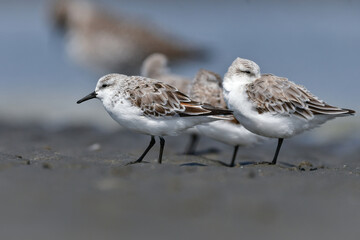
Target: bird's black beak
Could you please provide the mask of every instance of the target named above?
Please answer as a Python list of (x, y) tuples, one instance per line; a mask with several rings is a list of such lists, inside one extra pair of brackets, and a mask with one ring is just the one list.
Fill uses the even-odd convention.
[(83, 102), (91, 99), (96, 98), (97, 95), (95, 91), (93, 92), (88, 95), (77, 101), (77, 104), (79, 104)]

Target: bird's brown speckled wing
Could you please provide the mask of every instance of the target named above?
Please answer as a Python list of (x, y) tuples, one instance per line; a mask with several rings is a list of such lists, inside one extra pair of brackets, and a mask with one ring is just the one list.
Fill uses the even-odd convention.
[[(225, 103), (223, 94), (222, 83), (222, 78), (217, 74), (213, 72), (204, 69), (200, 69), (195, 78), (191, 87), (190, 91), (190, 95), (193, 100), (204, 103), (207, 103), (215, 107), (227, 109), (226, 103)], [(211, 82), (211, 84), (208, 83)]]
[(193, 101), (187, 96), (179, 91), (174, 87), (159, 81), (147, 78), (137, 77), (137, 84), (132, 88), (127, 90), (128, 94), (128, 97), (133, 105), (139, 107), (143, 111), (145, 116), (152, 116), (156, 117), (165, 116), (172, 116), (176, 115), (181, 116), (227, 115), (232, 113), (232, 111), (213, 107), (209, 105), (203, 104)]
[(255, 106), (259, 114), (266, 113), (266, 112), (284, 115), (294, 115), (300, 118), (307, 119), (312, 119), (317, 114), (333, 115), (346, 114), (351, 114), (354, 112), (348, 109), (344, 109), (328, 105), (324, 101), (320, 100), (303, 87), (292, 82), (285, 78), (275, 76), (271, 74), (264, 74), (258, 79), (247, 85), (246, 93)]

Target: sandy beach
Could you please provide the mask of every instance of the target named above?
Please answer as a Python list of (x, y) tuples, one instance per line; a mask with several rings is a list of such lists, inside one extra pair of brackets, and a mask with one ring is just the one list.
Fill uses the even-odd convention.
[[(201, 138), (196, 156), (181, 155), (188, 143), (189, 136), (167, 137), (162, 165), (157, 164), (159, 140), (141, 164), (125, 166), (129, 162), (137, 159), (149, 143), (149, 137), (123, 130), (108, 115), (99, 101), (90, 101), (77, 106), (76, 101), (93, 91), (99, 78), (108, 72), (76, 63), (69, 51), (69, 35), (55, 29), (49, 0), (5, 0), (0, 3), (0, 75), (1, 83), (0, 108), (0, 240), (139, 240), (183, 240), (188, 239), (225, 240), (295, 240), (314, 239), (319, 240), (360, 239), (360, 107), (359, 82), (360, 1), (248, 1), (216, 1), (200, 0), (196, 1), (142, 0), (133, 1), (93, 0), (101, 9), (107, 10), (117, 16), (165, 33), (192, 46), (208, 49), (209, 59), (188, 61), (177, 64), (169, 61), (170, 72), (192, 79), (200, 68), (211, 70), (223, 76), (236, 57), (251, 59), (260, 65), (262, 73), (272, 73), (305, 86), (315, 95), (332, 105), (356, 110), (357, 116), (333, 120), (318, 128), (285, 141), (276, 166), (257, 165), (253, 163), (272, 160), (277, 143), (276, 139), (251, 148), (239, 149), (235, 168), (226, 167), (223, 163), (230, 163), (233, 148), (206, 138)], [(92, 47), (98, 53), (103, 47)]]
[(13, 126), (3, 123), (0, 127), (0, 186), (1, 196), (0, 239), (187, 239), (325, 239), (354, 238), (360, 234), (358, 226), (360, 219), (360, 185), (359, 142), (335, 142), (324, 145), (305, 144), (298, 140), (286, 141), (280, 156), (280, 164), (273, 166), (260, 166), (249, 163), (267, 160), (273, 155), (275, 140), (252, 148), (238, 150), (237, 167), (229, 168), (224, 166), (218, 161), (229, 162), (233, 148), (204, 138), (200, 140), (199, 151), (217, 147), (218, 152), (192, 156), (179, 155), (188, 141), (188, 136), (168, 137), (162, 166), (156, 163), (158, 146), (151, 151), (143, 164), (124, 166), (128, 161), (137, 159), (148, 142), (149, 137), (124, 131), (103, 132), (90, 127), (69, 127), (53, 130), (33, 125)]

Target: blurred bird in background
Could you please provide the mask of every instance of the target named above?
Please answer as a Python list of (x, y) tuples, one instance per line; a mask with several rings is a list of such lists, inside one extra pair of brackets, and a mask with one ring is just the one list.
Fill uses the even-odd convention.
[(187, 94), (189, 91), (189, 87), (191, 83), (191, 79), (178, 75), (171, 73), (168, 67), (168, 58), (164, 54), (158, 53), (154, 53), (147, 57), (144, 61), (141, 68), (141, 75), (146, 77), (159, 80), (175, 87), (180, 91)]
[[(201, 124), (195, 127), (198, 131), (200, 135), (206, 136), (234, 147), (231, 163), (226, 165), (230, 167), (234, 167), (237, 153), (239, 147), (251, 146), (257, 143), (263, 142), (266, 138), (249, 131), (238, 122), (232, 114), (228, 120), (222, 120), (210, 123)], [(222, 78), (216, 73), (204, 69), (198, 70), (198, 72), (190, 88), (190, 97), (196, 101), (209, 104), (216, 107), (227, 109), (227, 107), (224, 98), (222, 84)]]
[(66, 41), (66, 49), (71, 58), (82, 65), (86, 66), (98, 72), (120, 72), (124, 74), (138, 74), (138, 70), (145, 58), (151, 54), (156, 52), (164, 54), (172, 61), (177, 60), (195, 58), (203, 58), (205, 53), (202, 49), (198, 49), (191, 47), (183, 41), (174, 38), (164, 33), (160, 30), (147, 24), (143, 24), (136, 21), (117, 16), (86, 0), (59, 0), (54, 2), (51, 17), (56, 28), (64, 34)]
[[(144, 61), (141, 68), (141, 75), (145, 77), (156, 79), (175, 87), (180, 91), (184, 93), (188, 94), (190, 89), (189, 88), (191, 84), (192, 80), (183, 76), (171, 73), (171, 72), (168, 66), (168, 58), (164, 54), (158, 53), (154, 53), (147, 57)], [(186, 131), (187, 134), (190, 134), (190, 140), (185, 149), (184, 154), (187, 155), (191, 155), (195, 154), (196, 147), (198, 143), (199, 138), (198, 136), (198, 132), (196, 128), (191, 128)]]

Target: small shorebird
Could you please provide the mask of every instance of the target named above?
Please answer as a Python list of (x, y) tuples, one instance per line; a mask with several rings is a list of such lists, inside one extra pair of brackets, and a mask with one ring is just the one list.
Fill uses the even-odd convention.
[(278, 143), (273, 160), (268, 164), (276, 164), (277, 159), (282, 143), (285, 138), (289, 138), (302, 132), (319, 126), (327, 121), (337, 117), (353, 115), (356, 111), (332, 106), (319, 99), (302, 86), (296, 84), (290, 81), (286, 78), (280, 77), (270, 74), (265, 74), (261, 75), (259, 66), (254, 62), (246, 59), (236, 58), (225, 75), (223, 83), (224, 95), (227, 106), (234, 111), (234, 116), (249, 130), (254, 133), (267, 137), (278, 139)]
[(175, 87), (180, 91), (187, 94), (189, 91), (189, 87), (191, 80), (183, 76), (177, 75), (170, 73), (168, 66), (168, 58), (163, 54), (159, 53), (155, 53), (148, 56), (144, 61), (141, 68), (141, 76), (158, 80)]
[(210, 105), (200, 103), (193, 100), (173, 87), (157, 80), (138, 76), (129, 76), (118, 74), (108, 74), (99, 79), (94, 92), (93, 92), (76, 102), (79, 104), (93, 98), (97, 98), (101, 100), (106, 110), (114, 120), (124, 127), (137, 132), (149, 135), (152, 137), (149, 145), (139, 159), (131, 163), (140, 163), (155, 143), (155, 136), (158, 136), (160, 140), (160, 150), (157, 162), (162, 163), (162, 157), (165, 141), (163, 136), (173, 135), (177, 135), (187, 129), (199, 124), (205, 123), (221, 119), (221, 115), (227, 115), (232, 114), (232, 111), (226, 109), (216, 108)]
[(55, 26), (65, 34), (66, 42), (66, 49), (71, 58), (81, 64), (92, 68), (102, 72), (111, 71), (117, 71), (132, 74), (137, 74), (143, 60), (152, 53), (157, 52), (165, 54), (172, 60), (191, 58), (204, 56), (202, 50), (193, 48), (181, 41), (169, 36), (156, 28), (127, 18), (117, 17), (87, 0), (58, 0), (54, 5), (52, 16)]
[[(249, 131), (240, 124), (233, 116), (229, 116), (229, 120), (222, 120), (199, 125), (196, 126), (200, 134), (211, 138), (229, 145), (234, 146), (234, 150), (231, 162), (229, 166), (232, 167), (234, 166), (237, 153), (239, 146), (250, 146), (266, 139), (266, 138), (255, 134)], [(213, 106), (225, 109), (227, 108), (224, 99), (222, 87), (222, 78), (217, 74), (207, 70), (201, 69), (196, 76), (191, 87), (190, 96), (195, 101), (207, 103)]]

